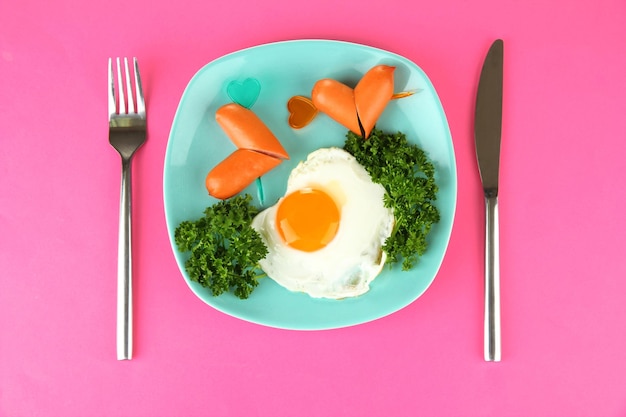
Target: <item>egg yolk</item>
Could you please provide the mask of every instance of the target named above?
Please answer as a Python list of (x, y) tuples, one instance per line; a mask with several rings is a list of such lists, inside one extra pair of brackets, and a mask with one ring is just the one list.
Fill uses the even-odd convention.
[(284, 198), (277, 209), (276, 218), (277, 228), (281, 237), (287, 245), (295, 249), (310, 252), (321, 249), (334, 239), (338, 229), (340, 218), (340, 211), (333, 199), (325, 192), (318, 189), (307, 188), (293, 192)]

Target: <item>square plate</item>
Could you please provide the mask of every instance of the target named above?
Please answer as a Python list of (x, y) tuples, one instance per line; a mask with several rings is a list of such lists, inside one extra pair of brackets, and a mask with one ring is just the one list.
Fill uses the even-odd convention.
[[(278, 328), (305, 330), (331, 329), (364, 323), (393, 313), (413, 302), (429, 287), (438, 272), (448, 245), (456, 207), (457, 181), (454, 150), (445, 114), (435, 89), (426, 75), (416, 64), (399, 55), (367, 46), (339, 41), (317, 40), (299, 40), (267, 44), (235, 52), (210, 62), (196, 73), (184, 91), (174, 119), (166, 151), (164, 173), (164, 199), (167, 227), (173, 251), (183, 277), (193, 292), (203, 301), (222, 312), (247, 321)], [(433, 226), (428, 238), (428, 249), (411, 271), (401, 271), (400, 266), (386, 267), (371, 285), (370, 291), (362, 296), (340, 300), (316, 299), (305, 294), (288, 291), (269, 278), (263, 278), (248, 300), (241, 300), (229, 293), (214, 298), (209, 290), (190, 280), (183, 268), (188, 255), (178, 252), (174, 242), (174, 231), (181, 221), (202, 218), (204, 209), (218, 201), (208, 195), (204, 184), (207, 173), (236, 148), (217, 124), (214, 116), (217, 108), (232, 101), (226, 91), (229, 84), (251, 78), (258, 80), (261, 86), (260, 94), (251, 108), (275, 134), (290, 155), (290, 159), (262, 177), (265, 207), (272, 205), (284, 194), (289, 173), (309, 152), (322, 147), (343, 146), (347, 129), (320, 113), (308, 126), (297, 130), (288, 125), (287, 100), (296, 95), (310, 96), (314, 83), (321, 78), (333, 78), (353, 87), (366, 71), (378, 64), (395, 66), (395, 92), (418, 91), (410, 97), (391, 101), (378, 121), (377, 128), (389, 132), (402, 131), (408, 140), (424, 149), (435, 165), (439, 192), (435, 204), (440, 211), (441, 221)], [(252, 195), (257, 206), (261, 206), (254, 183), (244, 191)]]

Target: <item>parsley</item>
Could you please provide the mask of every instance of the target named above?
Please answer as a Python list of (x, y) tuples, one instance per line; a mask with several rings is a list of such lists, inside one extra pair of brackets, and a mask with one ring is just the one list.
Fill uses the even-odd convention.
[(344, 146), (369, 173), (373, 181), (382, 185), (386, 190), (384, 205), (393, 209), (395, 220), (394, 229), (382, 248), (388, 254), (387, 263), (393, 264), (402, 260), (402, 270), (410, 270), (418, 261), (419, 257), (425, 253), (427, 246), (427, 236), (433, 224), (440, 220), (440, 213), (433, 203), (436, 199), (438, 188), (434, 178), (435, 168), (423, 150), (417, 146), (408, 143), (404, 133), (387, 134), (375, 128), (369, 138), (365, 140), (352, 132), (348, 132)]
[(197, 282), (210, 289), (214, 296), (218, 296), (225, 292), (231, 291), (241, 299), (247, 298), (258, 284), (258, 263), (267, 253), (267, 249), (260, 236), (250, 225), (259, 210), (251, 204), (251, 195), (245, 195), (218, 202), (214, 205), (205, 209), (203, 217), (195, 221), (183, 221), (175, 230), (175, 243), (181, 252), (192, 252), (185, 264), (185, 268), (191, 280)]

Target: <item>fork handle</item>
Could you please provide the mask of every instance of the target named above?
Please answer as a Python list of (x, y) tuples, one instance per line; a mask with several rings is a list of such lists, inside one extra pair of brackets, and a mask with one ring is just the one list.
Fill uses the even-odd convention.
[(499, 256), (499, 229), (498, 200), (497, 195), (493, 196), (486, 196), (485, 200), (486, 212), (486, 230), (485, 253), (485, 282), (484, 341), (484, 360), (498, 362), (501, 360), (501, 340), (500, 317), (500, 279)]
[(131, 239), (132, 227), (131, 216), (131, 161), (127, 158), (122, 158), (122, 167), (119, 228), (118, 253), (117, 292), (117, 360), (130, 360), (132, 356), (132, 249)]

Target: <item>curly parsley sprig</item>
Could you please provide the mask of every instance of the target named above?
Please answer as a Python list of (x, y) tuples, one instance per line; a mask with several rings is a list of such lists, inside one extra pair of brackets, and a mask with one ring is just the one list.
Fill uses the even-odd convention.
[(402, 270), (410, 270), (427, 249), (427, 237), (433, 225), (440, 221), (440, 214), (434, 203), (437, 197), (438, 187), (434, 179), (435, 167), (423, 150), (417, 146), (409, 143), (403, 133), (387, 134), (375, 128), (369, 138), (365, 140), (352, 132), (348, 132), (344, 146), (369, 173), (373, 181), (382, 185), (387, 191), (384, 200), (385, 206), (393, 209), (395, 220), (394, 230), (383, 246), (383, 250), (387, 253), (387, 263), (392, 264), (402, 260)]
[(231, 290), (239, 298), (246, 299), (258, 284), (257, 278), (263, 275), (258, 264), (267, 254), (267, 249), (260, 236), (250, 225), (259, 210), (251, 204), (251, 195), (243, 195), (219, 202), (205, 209), (204, 216), (195, 221), (184, 221), (176, 228), (174, 237), (176, 245), (181, 252), (192, 252), (185, 264), (185, 268), (191, 280), (197, 282), (210, 289), (215, 297)]

